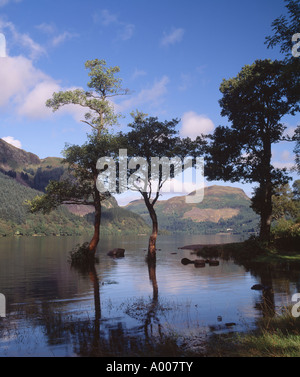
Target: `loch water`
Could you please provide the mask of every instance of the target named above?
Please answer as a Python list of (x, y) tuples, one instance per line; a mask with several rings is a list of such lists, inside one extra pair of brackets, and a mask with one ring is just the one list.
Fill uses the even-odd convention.
[[(255, 329), (257, 320), (263, 316), (275, 314), (280, 307), (290, 305), (292, 295), (300, 290), (300, 267), (287, 264), (260, 268), (240, 265), (233, 260), (219, 260), (219, 265), (199, 268), (181, 263), (182, 258), (194, 259), (199, 258), (189, 250), (179, 249), (186, 245), (237, 242), (241, 240), (240, 236), (224, 235), (202, 236), (163, 235), (158, 237), (156, 265), (149, 264), (146, 260), (148, 238), (144, 236), (124, 237), (107, 236), (102, 238), (97, 250), (98, 262), (89, 270), (71, 267), (68, 253), (77, 245), (87, 240), (81, 237), (17, 237), (0, 239), (0, 292), (6, 299), (6, 317), (0, 318), (0, 356), (55, 356), (59, 357), (143, 355), (143, 348), (147, 347), (153, 339), (160, 340), (172, 333), (181, 345), (188, 347), (188, 339), (203, 341), (209, 334), (236, 331), (240, 332)], [(125, 248), (125, 257), (115, 259), (107, 256), (107, 252), (115, 247)], [(267, 293), (250, 289), (256, 283), (268, 285), (273, 289)]]

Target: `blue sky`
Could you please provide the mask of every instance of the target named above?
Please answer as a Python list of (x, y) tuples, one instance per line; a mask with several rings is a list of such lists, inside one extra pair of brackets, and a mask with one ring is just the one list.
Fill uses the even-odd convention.
[[(179, 128), (182, 136), (191, 136), (203, 132), (211, 132), (215, 126), (228, 124), (226, 119), (221, 117), (218, 101), (220, 97), (219, 87), (222, 79), (235, 76), (245, 64), (252, 64), (256, 59), (281, 58), (278, 49), (269, 50), (264, 43), (266, 36), (272, 34), (271, 23), (278, 16), (286, 13), (283, 0), (185, 0), (112, 0), (108, 1), (96, 0), (0, 0), (0, 31), (6, 38), (6, 58), (0, 58), (0, 137), (42, 157), (59, 156), (66, 143), (81, 144), (86, 141), (86, 134), (90, 131), (81, 121), (83, 112), (75, 107), (68, 107), (54, 114), (44, 106), (45, 100), (55, 91), (78, 87), (85, 88), (88, 78), (84, 65), (85, 61), (96, 58), (105, 59), (110, 66), (119, 65), (124, 87), (130, 88), (131, 94), (116, 101), (124, 117), (116, 130), (125, 129), (130, 117), (130, 112), (137, 109), (162, 120), (177, 118), (182, 119)], [(293, 162), (293, 144), (284, 143), (273, 150), (274, 161), (279, 166), (291, 166)], [(287, 117), (285, 121), (290, 133), (299, 122), (299, 114), (294, 117)], [(248, 185), (245, 190), (249, 195), (251, 190)]]

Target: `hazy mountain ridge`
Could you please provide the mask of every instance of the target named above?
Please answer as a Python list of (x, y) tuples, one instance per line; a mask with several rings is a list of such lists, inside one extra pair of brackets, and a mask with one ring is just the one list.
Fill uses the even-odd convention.
[[(42, 194), (49, 181), (64, 179), (68, 173), (66, 168), (61, 162), (63, 158), (51, 157), (40, 159), (34, 154), (15, 147), (0, 139), (0, 236), (9, 235), (77, 235), (92, 231), (93, 207), (81, 206), (62, 206), (48, 215), (38, 214), (29, 214), (24, 202)], [(101, 233), (106, 234), (127, 234), (132, 233), (136, 234), (149, 232), (149, 227), (140, 217), (119, 207), (116, 199), (112, 197), (103, 203), (103, 211)]]
[[(24, 201), (42, 193), (50, 180), (57, 180), (64, 179), (68, 173), (66, 167), (61, 163), (63, 158), (53, 157), (41, 159), (34, 154), (15, 147), (0, 139), (0, 234), (13, 234), (17, 232), (28, 234), (66, 234), (80, 232), (84, 229), (91, 229), (93, 217), (93, 208), (84, 206), (64, 206), (59, 209), (59, 215), (55, 211), (47, 217), (40, 215), (28, 215), (24, 207)], [(211, 234), (220, 232), (239, 233), (247, 233), (257, 231), (258, 217), (250, 207), (250, 200), (242, 189), (225, 186), (214, 186), (205, 187), (203, 202), (195, 204), (187, 204), (185, 196), (175, 197), (168, 200), (158, 201), (155, 207), (158, 215), (160, 230), (164, 232), (194, 234)], [(113, 197), (103, 205), (103, 222), (102, 231), (110, 233), (148, 233), (150, 222), (149, 215), (143, 200), (136, 200), (123, 207), (119, 207), (117, 201)], [(39, 227), (37, 223), (44, 223), (43, 228)], [(61, 224), (58, 228), (53, 224), (57, 222)], [(4, 186), (10, 186), (9, 190), (4, 190)], [(58, 221), (57, 219), (53, 214), (60, 216)], [(11, 177), (11, 181), (4, 180)], [(64, 229), (63, 224), (68, 224)], [(136, 214), (142, 216), (137, 218)]]
[[(174, 233), (209, 234), (220, 232), (235, 233), (244, 233), (255, 232), (258, 224), (258, 217), (250, 207), (250, 200), (242, 189), (226, 186), (219, 186), (215, 185), (204, 188), (204, 198), (202, 202), (194, 204), (188, 204), (186, 201), (186, 196), (179, 196), (166, 200), (158, 201), (155, 206), (159, 221), (160, 229)], [(142, 216), (147, 222), (149, 217), (142, 200), (135, 200), (124, 207)], [(193, 195), (194, 193), (188, 194)]]

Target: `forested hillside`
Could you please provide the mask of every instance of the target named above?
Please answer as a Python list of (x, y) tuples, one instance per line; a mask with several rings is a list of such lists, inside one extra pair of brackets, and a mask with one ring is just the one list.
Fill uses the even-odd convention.
[[(24, 202), (42, 194), (50, 180), (57, 180), (64, 179), (68, 174), (61, 158), (51, 157), (40, 159), (35, 155), (12, 146), (0, 138), (0, 235), (12, 235), (16, 234), (33, 235), (74, 235), (92, 231), (93, 216), (92, 209), (81, 206), (62, 207), (46, 216), (42, 214), (29, 214)], [(193, 234), (213, 234), (221, 232), (230, 233), (251, 233), (257, 231), (258, 217), (250, 208), (250, 200), (242, 190), (230, 187), (216, 186), (205, 187), (204, 201), (194, 205), (186, 204), (185, 197), (175, 197), (166, 201), (157, 201), (156, 208), (161, 232)], [(113, 198), (103, 207), (101, 233), (106, 234), (127, 234), (131, 233), (140, 234), (148, 234), (150, 222), (149, 216), (143, 201), (134, 201), (125, 208), (120, 208)]]
[(83, 234), (89, 226), (86, 220), (71, 213), (65, 208), (61, 208), (48, 215), (36, 214), (38, 215), (29, 214), (26, 206), (24, 202), (40, 194), (40, 192), (25, 186), (21, 185), (12, 178), (0, 173), (0, 235), (13, 235), (15, 234), (32, 235), (36, 234), (41, 235), (60, 235)]
[[(14, 179), (0, 172), (0, 236), (21, 235), (25, 235), (29, 236), (34, 235), (80, 235), (92, 232), (92, 214), (80, 217), (72, 213), (65, 207), (61, 207), (48, 215), (28, 213), (27, 208), (24, 202), (31, 199), (37, 195), (42, 193), (20, 184)], [(103, 208), (103, 218), (101, 230), (102, 234), (124, 234), (133, 233), (137, 234), (146, 233), (150, 230), (143, 220), (130, 212), (118, 207), (113, 207), (109, 201), (107, 208)]]
[[(86, 209), (79, 206), (61, 207), (48, 215), (39, 214), (30, 214), (24, 203), (43, 193), (50, 180), (58, 181), (67, 177), (68, 173), (61, 158), (53, 157), (42, 159), (31, 153), (15, 147), (0, 139), (0, 236), (9, 235), (79, 235), (93, 231), (93, 214), (90, 208)], [(124, 209), (120, 208), (113, 197), (109, 201), (103, 202), (102, 225), (101, 230), (102, 234), (126, 234), (130, 233), (139, 234), (149, 233), (149, 228), (142, 218)]]
[[(173, 233), (200, 234), (230, 233), (239, 234), (256, 232), (259, 220), (258, 216), (254, 212), (250, 207), (250, 200), (241, 189), (221, 186), (211, 186), (205, 188), (204, 195), (204, 199), (201, 203), (193, 204), (187, 204), (184, 196), (178, 197), (174, 197), (168, 200), (156, 202), (156, 208), (160, 229), (166, 231)], [(127, 205), (126, 208), (142, 216), (145, 220), (149, 222), (149, 216), (143, 201), (137, 200)]]

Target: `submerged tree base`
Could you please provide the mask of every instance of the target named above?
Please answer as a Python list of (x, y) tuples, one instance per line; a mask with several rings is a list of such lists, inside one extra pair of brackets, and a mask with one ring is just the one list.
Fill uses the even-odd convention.
[(89, 265), (94, 263), (97, 262), (97, 258), (96, 258), (94, 253), (91, 253), (90, 249), (89, 248), (89, 242), (86, 242), (82, 244), (83, 245), (77, 244), (75, 247), (70, 253), (70, 257), (69, 262), (70, 262), (72, 266), (76, 266)]

